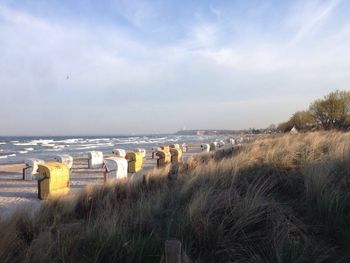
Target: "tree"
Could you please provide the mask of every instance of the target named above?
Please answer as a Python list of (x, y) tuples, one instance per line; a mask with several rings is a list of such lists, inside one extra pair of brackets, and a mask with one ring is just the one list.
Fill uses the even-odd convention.
[(278, 128), (276, 129), (282, 132), (289, 132), (294, 126), (299, 130), (305, 130), (310, 128), (314, 126), (316, 121), (312, 114), (308, 111), (297, 111), (297, 112), (293, 114), (291, 118), (286, 122), (279, 124)]
[(274, 124), (270, 124), (267, 129), (272, 130), (270, 131), (275, 131), (276, 129), (276, 125)]
[(282, 132), (286, 132), (290, 131), (290, 129), (294, 126), (292, 125), (288, 122), (282, 122), (284, 123), (280, 123), (277, 128), (277, 131)]
[(309, 110), (318, 123), (325, 129), (339, 128), (343, 128), (346, 126), (346, 122), (350, 113), (350, 91), (341, 91), (337, 90), (334, 92), (332, 92), (324, 97), (324, 99), (317, 100), (310, 105)]
[(289, 124), (289, 126), (296, 126), (297, 129), (306, 129), (313, 126), (315, 123), (315, 119), (313, 115), (308, 111), (296, 111), (298, 112), (294, 113), (288, 122)]

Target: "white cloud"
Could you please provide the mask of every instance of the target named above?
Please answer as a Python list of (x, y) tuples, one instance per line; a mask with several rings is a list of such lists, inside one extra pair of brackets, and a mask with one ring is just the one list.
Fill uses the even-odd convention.
[[(6, 37), (0, 37), (0, 73), (2, 100), (0, 106), (0, 118), (6, 127), (2, 132), (7, 133), (24, 126), (26, 113), (39, 116), (30, 132), (35, 134), (53, 116), (62, 129), (61, 133), (83, 132), (88, 128), (92, 133), (135, 132), (171, 132), (185, 125), (189, 128), (240, 128), (266, 125), (283, 120), (295, 110), (306, 108), (309, 102), (336, 88), (346, 88), (345, 83), (350, 83), (350, 66), (349, 23), (341, 26), (325, 36), (310, 33), (322, 29), (322, 25), (332, 19), (331, 13), (336, 10), (337, 2), (327, 5), (323, 4), (306, 7), (300, 23), (292, 14), (282, 21), (278, 30), (288, 36), (288, 44), (276, 33), (271, 32), (265, 35), (260, 32), (241, 35), (241, 31), (233, 37), (228, 36), (233, 32), (227, 32), (228, 18), (216, 8), (210, 11), (223, 19), (216, 22), (199, 19), (187, 24), (187, 31), (172, 43), (150, 42), (134, 36), (117, 25), (90, 25), (67, 19), (59, 23), (27, 13), (0, 6), (0, 35)], [(123, 13), (131, 24), (145, 28), (149, 18), (159, 16), (157, 9), (148, 2), (144, 5), (120, 1), (119, 12)], [(67, 120), (60, 118), (63, 108), (72, 112)], [(33, 106), (29, 109), (23, 107), (28, 100)], [(7, 114), (9, 106), (17, 108), (11, 113)], [(142, 120), (135, 124), (142, 114)], [(302, 40), (307, 37), (307, 44)], [(113, 125), (110, 120), (117, 120)]]
[(114, 3), (117, 12), (125, 19), (134, 26), (143, 28), (142, 27), (149, 21), (149, 19), (153, 18), (154, 19), (157, 15), (158, 13), (155, 7), (155, 5), (153, 5), (149, 2), (144, 0), (115, 0)]
[(291, 27), (296, 27), (296, 32), (288, 44), (286, 48), (289, 48), (299, 43), (304, 38), (323, 25), (330, 16), (335, 8), (336, 8), (342, 0), (331, 0), (329, 1), (312, 1), (308, 2), (302, 1), (296, 10), (294, 10), (291, 16), (288, 20)]

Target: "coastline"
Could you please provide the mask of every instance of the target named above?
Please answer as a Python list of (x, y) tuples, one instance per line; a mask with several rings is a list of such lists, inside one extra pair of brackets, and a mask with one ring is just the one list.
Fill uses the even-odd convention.
[[(24, 181), (22, 178), (22, 170), (24, 167), (24, 163), (12, 163), (8, 164), (0, 164), (0, 219), (8, 216), (20, 208), (24, 208), (35, 209), (39, 208), (42, 201), (37, 198), (38, 190), (37, 181)], [(74, 158), (73, 166), (71, 170), (70, 181), (70, 190), (68, 195), (74, 195), (82, 191), (87, 187), (104, 184), (103, 175), (104, 170), (102, 168), (88, 169), (88, 162), (87, 153), (85, 154)], [(143, 169), (139, 172), (135, 174), (129, 175), (129, 177), (136, 178), (141, 174), (156, 167), (156, 160), (151, 157), (152, 153), (151, 148), (146, 148), (146, 157), (144, 158)], [(182, 154), (185, 161), (191, 155), (200, 153), (200, 143), (188, 144), (189, 152)], [(104, 155), (104, 157), (114, 156), (110, 153)]]

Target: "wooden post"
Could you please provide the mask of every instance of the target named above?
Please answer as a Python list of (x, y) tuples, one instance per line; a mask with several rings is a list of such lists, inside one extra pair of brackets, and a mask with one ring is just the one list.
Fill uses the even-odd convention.
[(165, 243), (165, 263), (181, 263), (181, 242), (177, 240), (166, 240)]
[(178, 240), (166, 240), (165, 243), (165, 252), (160, 262), (163, 263), (190, 263), (191, 261), (188, 257), (186, 253), (182, 249), (182, 245), (180, 241)]

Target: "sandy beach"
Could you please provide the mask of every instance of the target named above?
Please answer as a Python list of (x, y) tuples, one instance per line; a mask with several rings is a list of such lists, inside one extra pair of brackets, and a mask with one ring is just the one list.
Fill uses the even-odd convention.
[[(34, 209), (38, 208), (43, 201), (38, 199), (38, 184), (36, 180), (30, 181), (24, 181), (23, 178), (22, 171), (24, 167), (24, 164), (2, 164), (0, 167), (0, 217), (6, 217), (14, 211), (19, 208), (30, 206)], [(70, 190), (69, 194), (75, 194), (89, 185), (96, 185), (103, 184), (103, 174), (104, 170), (102, 168), (88, 169), (88, 157), (82, 156), (75, 159), (71, 170), (70, 181)], [(144, 159), (143, 170), (142, 170), (136, 174), (129, 174), (130, 177), (136, 176), (156, 167), (156, 159), (152, 159), (152, 153), (151, 149), (146, 149), (147, 153)], [(188, 152), (183, 155), (184, 161), (191, 155), (200, 152), (200, 144), (193, 144), (189, 146)], [(106, 154), (103, 156), (107, 157), (112, 156), (112, 154)]]

